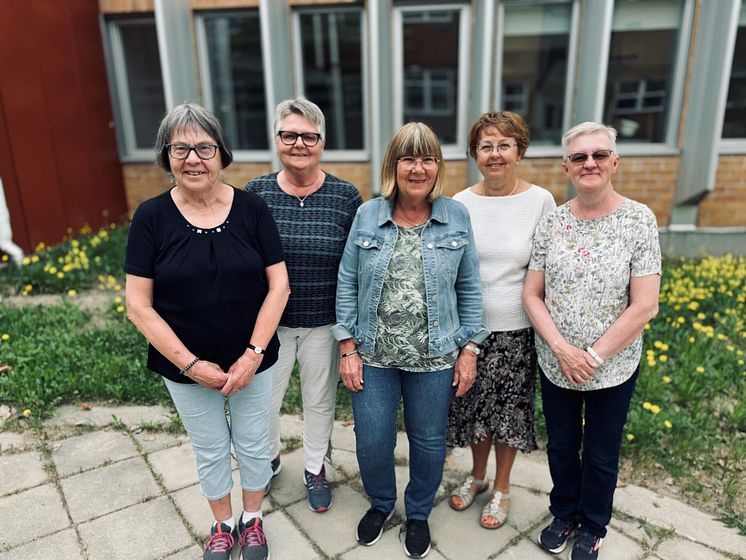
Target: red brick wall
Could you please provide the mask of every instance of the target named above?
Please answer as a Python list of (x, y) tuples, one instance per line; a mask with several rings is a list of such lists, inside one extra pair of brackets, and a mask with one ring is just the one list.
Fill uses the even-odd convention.
[(698, 226), (705, 227), (746, 226), (746, 156), (742, 155), (720, 156), (714, 191), (705, 196), (699, 206)]

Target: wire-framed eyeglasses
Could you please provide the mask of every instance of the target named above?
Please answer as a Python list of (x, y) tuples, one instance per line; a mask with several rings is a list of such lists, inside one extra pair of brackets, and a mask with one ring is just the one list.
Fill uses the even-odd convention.
[(480, 144), (476, 146), (476, 151), (485, 156), (488, 156), (492, 154), (494, 150), (501, 154), (507, 153), (510, 149), (518, 145), (515, 143), (501, 142), (496, 145), (490, 143)]
[(605, 149), (601, 150), (597, 150), (591, 153), (577, 152), (567, 155), (565, 159), (572, 164), (577, 166), (584, 165), (590, 156), (597, 163), (605, 162), (613, 153), (613, 150)]

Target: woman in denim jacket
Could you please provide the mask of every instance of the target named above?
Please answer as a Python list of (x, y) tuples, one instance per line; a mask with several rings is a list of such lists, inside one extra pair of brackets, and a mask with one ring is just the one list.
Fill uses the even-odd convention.
[(385, 523), (393, 513), (396, 496), (394, 460), (398, 402), (403, 398), (405, 422), (410, 448), (410, 481), (405, 492), (406, 521), (399, 534), (404, 537), (404, 551), (409, 557), (422, 558), (430, 551), (430, 536), (427, 522), (442, 475), (446, 449), (445, 434), (451, 396), (466, 394), (475, 380), (478, 345), (489, 333), (481, 327), (482, 301), (478, 261), (469, 217), (465, 206), (441, 195), (445, 176), (441, 150), (436, 134), (423, 123), (409, 123), (395, 133), (384, 155), (381, 176), (382, 198), (372, 200), (359, 207), (340, 264), (336, 302), (337, 323), (331, 331), (340, 342), (340, 372), (343, 381), (352, 394), (357, 456), (363, 483), (372, 505), (357, 526), (357, 540), (369, 547), (380, 538)]

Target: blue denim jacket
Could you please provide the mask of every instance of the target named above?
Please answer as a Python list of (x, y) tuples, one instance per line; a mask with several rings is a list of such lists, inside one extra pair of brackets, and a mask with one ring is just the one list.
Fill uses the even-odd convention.
[[(421, 234), (421, 245), (429, 331), (429, 357), (443, 355), (463, 346), (470, 340), (480, 344), (490, 333), (482, 327), (482, 296), (478, 260), (468, 211), (462, 204), (442, 195), (433, 202), (431, 216)], [(339, 267), (336, 306), (337, 323), (332, 328), (332, 333), (338, 341), (353, 337), (360, 351), (370, 354), (374, 352), (378, 319), (377, 312), (385, 277), (398, 235), (398, 228), (392, 217), (393, 201), (380, 198), (366, 202), (358, 208)]]

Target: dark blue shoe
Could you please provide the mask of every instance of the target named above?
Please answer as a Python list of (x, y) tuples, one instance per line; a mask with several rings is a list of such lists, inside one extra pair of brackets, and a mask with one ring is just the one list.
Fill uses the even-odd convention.
[(231, 552), (235, 542), (236, 532), (235, 527), (232, 531), (228, 525), (221, 523), (216, 523), (211, 530), (211, 535), (205, 543), (205, 549), (202, 558), (204, 560), (230, 560)]
[(332, 494), (325, 473), (325, 467), (322, 466), (320, 473), (315, 475), (306, 470), (304, 472), (304, 480), (308, 493), (308, 504), (310, 509), (315, 512), (324, 512), (330, 509), (332, 505)]
[(538, 538), (538, 544), (545, 550), (554, 554), (558, 554), (565, 549), (568, 539), (574, 534), (579, 525), (573, 520), (563, 520), (555, 517), (552, 521), (550, 525), (544, 528)]

